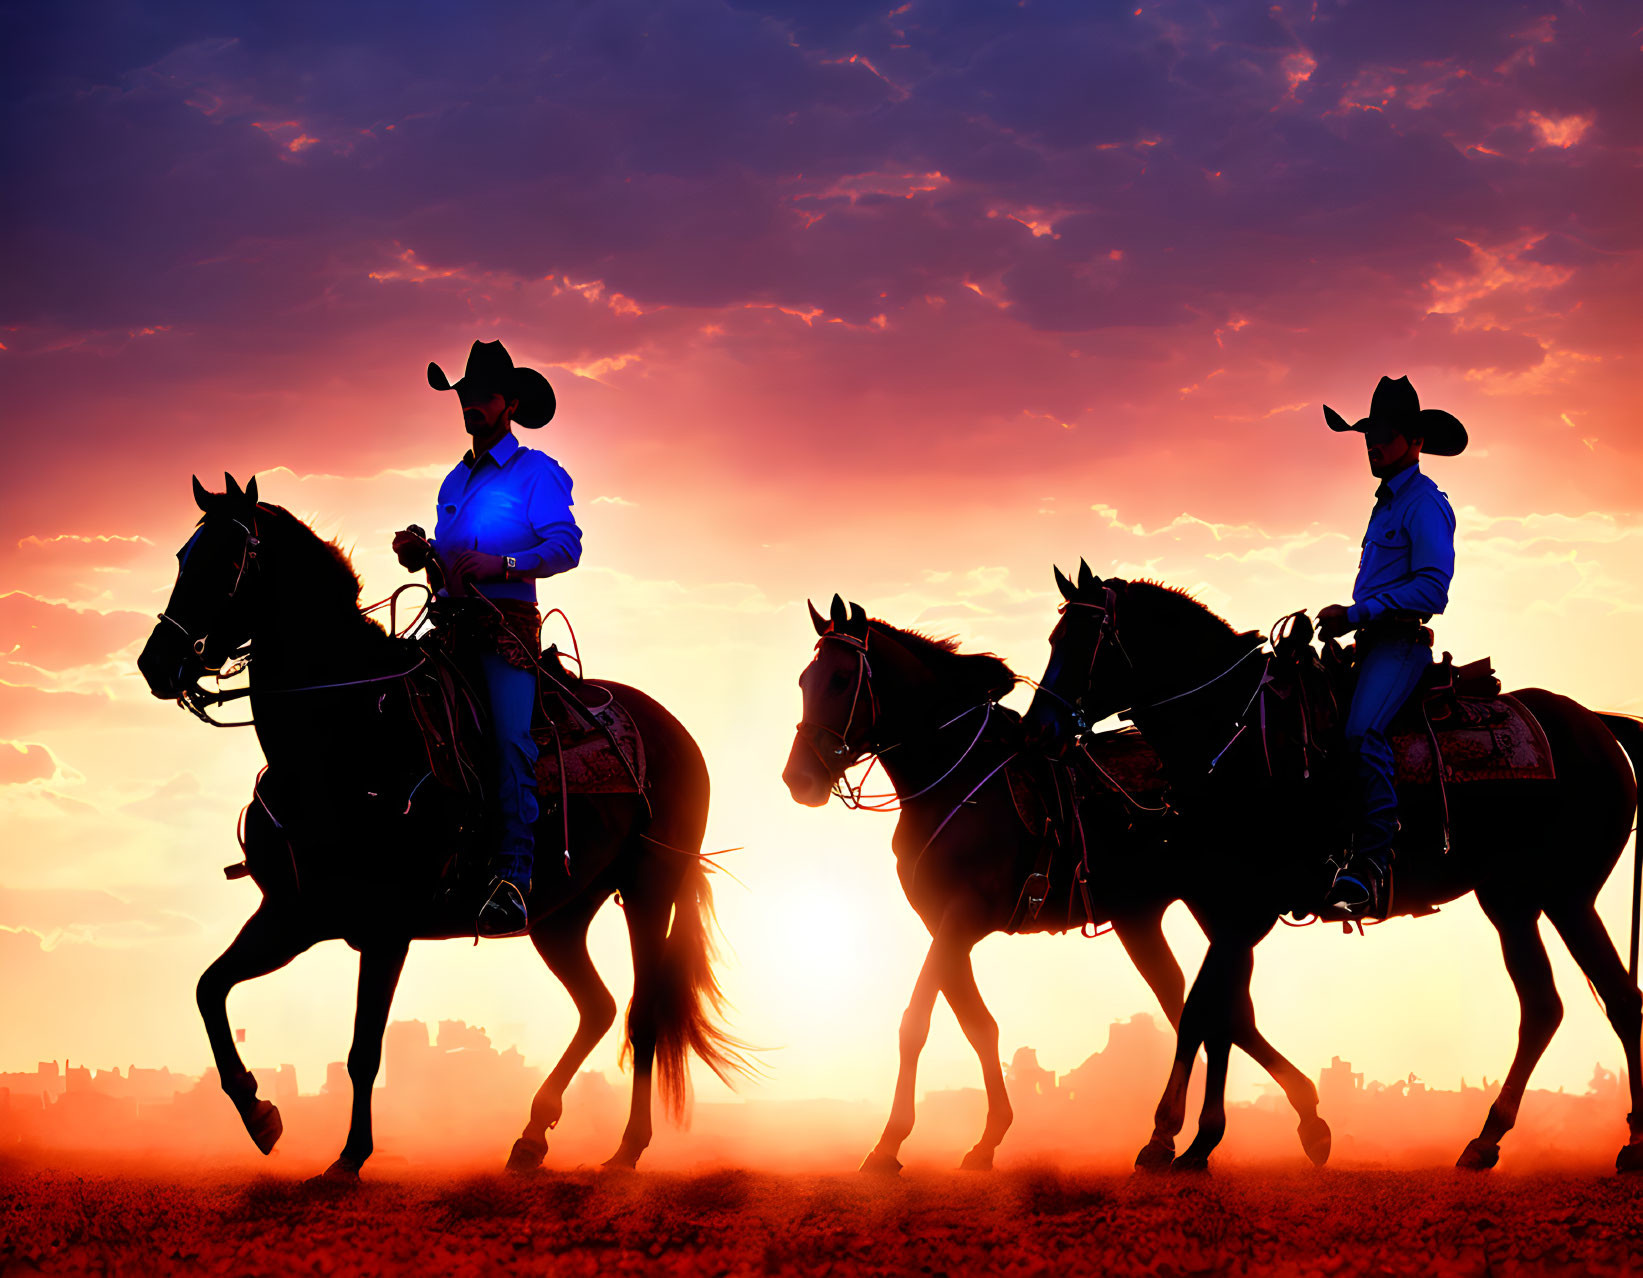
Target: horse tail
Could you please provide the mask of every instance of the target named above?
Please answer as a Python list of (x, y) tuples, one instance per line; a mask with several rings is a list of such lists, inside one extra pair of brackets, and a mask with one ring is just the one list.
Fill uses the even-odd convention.
[(678, 890), (661, 966), (656, 1001), (656, 1075), (659, 1094), (666, 1113), (676, 1122), (684, 1122), (691, 1096), (687, 1054), (692, 1052), (728, 1085), (759, 1072), (749, 1045), (731, 1035), (720, 1023), (727, 1001), (712, 966), (718, 954), (712, 933), (716, 926), (711, 887), (703, 860), (692, 855)]
[[(1628, 756), (1641, 787), (1643, 785), (1643, 720), (1625, 715), (1604, 713), (1599, 716), (1620, 743)], [(1643, 848), (1638, 845), (1643, 839), (1634, 839), (1634, 860), (1632, 910), (1629, 949), (1629, 971), (1633, 984), (1637, 982), (1640, 932), (1640, 921), (1643, 917)], [(1634, 820), (1633, 834), (1637, 835), (1637, 824)]]

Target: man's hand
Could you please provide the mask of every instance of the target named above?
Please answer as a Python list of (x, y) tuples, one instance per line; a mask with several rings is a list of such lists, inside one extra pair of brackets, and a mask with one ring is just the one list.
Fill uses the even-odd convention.
[(1325, 641), (1339, 637), (1352, 628), (1348, 620), (1348, 609), (1345, 605), (1333, 604), (1322, 608), (1317, 615), (1317, 628), (1320, 639)]
[(394, 534), (392, 548), (400, 564), (409, 571), (416, 571), (425, 567), (428, 561), (429, 550), (424, 530), (414, 524)]
[(504, 557), (475, 550), (460, 550), (450, 557), (447, 563), (450, 591), (454, 594), (463, 594), (469, 581), (480, 582), (501, 580), (505, 576), (506, 566)]

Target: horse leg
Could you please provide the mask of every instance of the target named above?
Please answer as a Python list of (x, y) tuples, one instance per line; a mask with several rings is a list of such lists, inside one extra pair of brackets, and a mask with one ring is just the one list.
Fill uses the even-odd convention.
[(547, 1131), (557, 1125), (562, 1113), (564, 1092), (591, 1051), (602, 1039), (615, 1020), (617, 1004), (594, 967), (587, 948), (587, 930), (597, 906), (580, 918), (569, 920), (561, 927), (559, 915), (551, 916), (547, 924), (532, 931), (532, 940), (547, 966), (560, 979), (575, 1004), (579, 1017), (576, 1031), (558, 1063), (536, 1093), (527, 1125), (510, 1152), (506, 1170), (523, 1173), (539, 1168), (547, 1152)]
[(1163, 911), (1149, 912), (1139, 918), (1113, 919), (1113, 930), (1140, 974), (1155, 994), (1171, 1027), (1178, 1029), (1184, 1000), (1185, 982), (1182, 971), (1163, 933), (1161, 923)]
[(352, 1088), (352, 1106), (349, 1132), (341, 1155), (318, 1180), (334, 1184), (357, 1184), (361, 1167), (373, 1151), (371, 1095), (381, 1062), (383, 1040), (392, 1001), (408, 950), (408, 939), (379, 944), (367, 944), (361, 948), (354, 1034), (346, 1065)]
[(891, 1112), (879, 1141), (860, 1166), (860, 1171), (896, 1174), (901, 1170), (898, 1154), (902, 1144), (911, 1132), (914, 1124), (916, 1075), (919, 1058), (928, 1036), (934, 1005), (941, 988), (944, 953), (943, 928), (938, 928), (916, 982), (908, 1005), (901, 1020), (899, 1034), (900, 1061)]
[(1194, 981), (1185, 1001), (1177, 1031), (1177, 1045), (1169, 1079), (1155, 1114), (1155, 1127), (1149, 1142), (1137, 1155), (1135, 1166), (1138, 1171), (1157, 1171), (1169, 1167), (1174, 1159), (1174, 1139), (1184, 1125), (1187, 1093), (1197, 1051), (1205, 1040), (1206, 1007), (1207, 997), (1204, 976), (1209, 967), (1209, 955)]
[[(1233, 1043), (1263, 1067), (1283, 1089), (1300, 1120), (1298, 1130), (1303, 1147), (1315, 1165), (1324, 1165), (1332, 1149), (1332, 1134), (1326, 1122), (1317, 1114), (1318, 1094), (1312, 1081), (1263, 1037), (1252, 1021), (1233, 1038)], [(1161, 913), (1114, 921), (1114, 930), (1136, 967), (1156, 996), (1172, 1027), (1178, 1029), (1183, 1001), (1184, 978), (1161, 929)]]
[(1556, 991), (1546, 951), (1538, 933), (1539, 908), (1522, 899), (1510, 896), (1498, 897), (1486, 885), (1475, 892), (1483, 911), (1499, 932), (1504, 960), (1520, 1001), (1520, 1025), (1518, 1047), (1507, 1076), (1478, 1137), (1469, 1143), (1457, 1161), (1457, 1166), (1469, 1170), (1487, 1170), (1498, 1163), (1500, 1138), (1515, 1125), (1518, 1110), (1532, 1070), (1548, 1045), (1562, 1018), (1562, 1005)]
[(1640, 1056), (1640, 1033), (1643, 1029), (1643, 997), (1621, 960), (1591, 901), (1584, 901), (1579, 904), (1546, 911), (1576, 961), (1594, 985), (1625, 1053), (1631, 1105), (1628, 1116), (1629, 1140), (1617, 1157), (1616, 1170), (1626, 1172), (1643, 1170), (1643, 1061)]
[(1253, 1009), (1248, 990), (1253, 968), (1253, 950), (1247, 946), (1212, 943), (1194, 990), (1203, 987), (1212, 999), (1205, 1014), (1207, 1063), (1206, 1086), (1198, 1129), (1188, 1149), (1170, 1164), (1173, 1171), (1207, 1171), (1209, 1157), (1223, 1138), (1226, 1126), (1225, 1089), (1230, 1048), (1238, 1026), (1253, 1026)]
[(986, 1006), (975, 982), (970, 952), (967, 948), (951, 956), (942, 984), (950, 1007), (980, 1060), (988, 1104), (987, 1118), (981, 1139), (964, 1157), (960, 1165), (963, 1170), (992, 1170), (994, 1153), (1013, 1120), (1013, 1112), (1008, 1099), (999, 1051), (999, 1028)]
[(1232, 1042), (1263, 1067), (1282, 1088), (1299, 1119), (1297, 1131), (1305, 1152), (1315, 1166), (1324, 1166), (1332, 1149), (1332, 1133), (1328, 1123), (1317, 1113), (1318, 1095), (1316, 1085), (1296, 1066), (1275, 1049), (1258, 1030), (1253, 1018), (1235, 1033)]
[(236, 1046), (226, 1011), (226, 998), (236, 984), (277, 971), (313, 944), (313, 938), (303, 935), (265, 902), (248, 920), (221, 956), (208, 967), (197, 983), (196, 997), (225, 1095), (232, 1101), (255, 1144), (264, 1155), (272, 1151), (284, 1128), (277, 1107), (270, 1101), (257, 1099), (255, 1078), (246, 1068)]
[(634, 971), (634, 985), (627, 1018), (628, 1043), (632, 1054), (633, 1079), (629, 1119), (618, 1149), (603, 1165), (608, 1168), (632, 1170), (654, 1135), (651, 1108), (652, 1075), (657, 1038), (656, 1005), (673, 898), (672, 891), (655, 890), (659, 885), (649, 883), (623, 891)]

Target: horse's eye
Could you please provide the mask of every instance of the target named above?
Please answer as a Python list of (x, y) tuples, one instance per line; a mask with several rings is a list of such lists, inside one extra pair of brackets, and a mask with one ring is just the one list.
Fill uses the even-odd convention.
[(841, 693), (845, 688), (847, 681), (846, 677), (842, 671), (835, 671), (828, 680), (828, 691), (831, 693)]

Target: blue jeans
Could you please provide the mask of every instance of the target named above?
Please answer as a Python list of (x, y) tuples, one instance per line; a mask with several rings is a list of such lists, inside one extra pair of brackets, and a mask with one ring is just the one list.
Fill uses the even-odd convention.
[(535, 768), (539, 751), (530, 730), (536, 695), (536, 673), (512, 666), (493, 652), (480, 656), (496, 741), (497, 770), (495, 786), (502, 829), (497, 861), (498, 872), (523, 888), (531, 876), (534, 844), (534, 825), (540, 812), (535, 789)]
[(1430, 647), (1410, 639), (1392, 638), (1360, 646), (1359, 675), (1345, 727), (1345, 744), (1353, 759), (1358, 801), (1355, 848), (1358, 852), (1385, 856), (1398, 830), (1394, 754), (1385, 730), (1411, 693), (1432, 660)]

